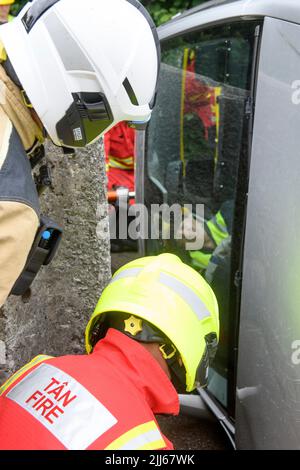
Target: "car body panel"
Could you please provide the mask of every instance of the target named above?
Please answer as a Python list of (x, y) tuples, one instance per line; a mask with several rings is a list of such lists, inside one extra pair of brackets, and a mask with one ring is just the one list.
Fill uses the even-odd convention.
[(300, 105), (295, 102), (297, 96), (293, 87), (295, 80), (300, 78), (300, 26), (266, 17), (264, 25), (258, 75), (247, 216), (240, 322), (236, 427), (238, 448), (280, 449), (300, 447), (300, 365), (293, 364), (294, 342), (300, 339), (300, 253), (299, 249), (300, 219), (299, 212), (300, 190), (299, 178), (300, 172), (299, 133), (300, 125)]
[(209, 2), (193, 9), (186, 13), (177, 17), (173, 20), (160, 27), (158, 30), (160, 41), (167, 37), (169, 38), (179, 33), (184, 30), (192, 29), (233, 19), (252, 19), (258, 17), (272, 17), (291, 22), (300, 23), (300, 10), (298, 0), (238, 0), (232, 1)]

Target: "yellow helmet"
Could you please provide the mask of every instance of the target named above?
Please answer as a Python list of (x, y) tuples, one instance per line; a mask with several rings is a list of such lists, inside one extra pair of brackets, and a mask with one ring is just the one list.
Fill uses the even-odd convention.
[(212, 290), (205, 280), (195, 271), (180, 260), (177, 256), (170, 254), (163, 254), (158, 256), (142, 258), (129, 263), (116, 272), (110, 283), (103, 292), (86, 329), (86, 349), (89, 354), (98, 340), (105, 335), (107, 328), (112, 327), (119, 329), (132, 338), (142, 342), (157, 342), (161, 344), (161, 350), (171, 370), (184, 385), (186, 391), (191, 391), (199, 385), (203, 387), (206, 383), (209, 363), (209, 359), (214, 356), (219, 338), (219, 321), (217, 300)]
[(10, 5), (16, 2), (14, 1), (16, 0), (0, 0), (0, 6), (5, 5)]

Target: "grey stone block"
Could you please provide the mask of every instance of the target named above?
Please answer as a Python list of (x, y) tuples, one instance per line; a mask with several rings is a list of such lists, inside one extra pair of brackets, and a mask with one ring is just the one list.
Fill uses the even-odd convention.
[(60, 150), (49, 143), (47, 150), (47, 158), (52, 170), (53, 180), (53, 189), (47, 190), (41, 197), (42, 213), (52, 218), (64, 228), (64, 236), (58, 254), (50, 266), (43, 267), (32, 287), (32, 294), (28, 300), (11, 296), (0, 313), (0, 340), (5, 343), (6, 364), (0, 364), (0, 384), (6, 376), (26, 363), (38, 354), (59, 355), (84, 353), (84, 332), (87, 321), (92, 312), (103, 289), (110, 279), (110, 247), (106, 197), (106, 181), (105, 166), (102, 142), (77, 152), (74, 156), (64, 156)]

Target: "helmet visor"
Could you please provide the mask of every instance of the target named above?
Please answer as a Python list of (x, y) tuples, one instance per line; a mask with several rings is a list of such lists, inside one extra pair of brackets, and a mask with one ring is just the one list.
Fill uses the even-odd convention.
[(81, 93), (73, 93), (73, 103), (66, 112), (64, 117), (57, 123), (56, 130), (62, 146), (76, 148), (84, 147), (95, 141), (98, 138), (110, 127), (114, 120), (110, 107), (106, 98), (102, 93), (83, 92)]
[(197, 369), (195, 380), (195, 388), (199, 387), (203, 387), (207, 386), (209, 369), (211, 366), (216, 354), (218, 345), (218, 339), (216, 333), (211, 333), (206, 335), (205, 339), (206, 343), (206, 347), (204, 353), (200, 362)]

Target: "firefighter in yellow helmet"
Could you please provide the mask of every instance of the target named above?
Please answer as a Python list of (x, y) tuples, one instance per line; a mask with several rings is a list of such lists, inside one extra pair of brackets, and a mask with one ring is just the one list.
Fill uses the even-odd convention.
[(10, 11), (11, 5), (15, 3), (15, 0), (0, 0), (0, 24), (3, 24), (13, 20), (13, 16), (11, 14), (10, 16)]
[(0, 449), (75, 449), (136, 450), (173, 449), (172, 444), (161, 433), (154, 414), (165, 414), (176, 415), (179, 411), (178, 391), (191, 391), (206, 384), (209, 366), (217, 347), (219, 332), (218, 305), (213, 291), (200, 275), (174, 255), (163, 254), (158, 256), (138, 259), (121, 268), (104, 291), (86, 328), (86, 348), (89, 355), (54, 358), (39, 356), (9, 380), (0, 390)]

